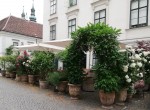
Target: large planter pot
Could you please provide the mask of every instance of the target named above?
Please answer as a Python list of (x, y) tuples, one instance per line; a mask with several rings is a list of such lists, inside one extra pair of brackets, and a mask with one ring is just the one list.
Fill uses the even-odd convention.
[(21, 76), (16, 74), (16, 79), (15, 80), (19, 82), (21, 81)]
[(46, 81), (39, 80), (39, 85), (41, 89), (47, 89), (48, 87), (48, 82)]
[(127, 97), (127, 89), (126, 88), (121, 90), (117, 93), (116, 94), (116, 103), (119, 105), (125, 105), (124, 102), (126, 101)]
[(92, 77), (85, 77), (83, 81), (83, 85), (82, 86), (83, 90), (89, 92), (93, 92), (94, 90), (94, 78)]
[(8, 72), (6, 72), (5, 75), (6, 78), (10, 78), (10, 73)]
[(4, 77), (6, 73), (6, 70), (1, 70), (1, 75)]
[(15, 72), (11, 72), (13, 73), (10, 73), (10, 78), (14, 79), (16, 77), (16, 73)]
[(99, 93), (100, 100), (102, 105), (102, 108), (104, 108), (108, 109), (113, 108), (112, 105), (114, 103), (115, 97), (115, 92), (110, 93), (106, 93), (102, 90), (100, 90)]
[(71, 97), (71, 99), (75, 99), (75, 100), (80, 98), (81, 90), (81, 85), (68, 84), (69, 86), (69, 93)]
[(35, 83), (37, 85), (39, 85), (39, 79), (40, 79), (39, 75), (34, 75)]
[(132, 93), (129, 94), (128, 92), (127, 97), (127, 101), (130, 102), (131, 102), (133, 95)]
[(57, 88), (59, 92), (64, 93), (66, 90), (68, 81), (61, 81), (57, 87)]
[(21, 82), (27, 83), (28, 81), (28, 75), (21, 75)]
[(29, 84), (34, 84), (35, 83), (35, 79), (34, 75), (28, 75), (28, 80)]

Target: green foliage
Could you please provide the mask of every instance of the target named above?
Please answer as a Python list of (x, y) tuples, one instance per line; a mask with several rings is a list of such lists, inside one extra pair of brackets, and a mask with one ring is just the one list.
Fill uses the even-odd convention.
[(63, 61), (66, 59), (67, 53), (68, 52), (67, 49), (65, 50), (60, 52), (56, 54), (56, 58), (59, 59)]
[(69, 48), (68, 47), (68, 52), (66, 57), (67, 71), (69, 75), (68, 80), (69, 78), (69, 83), (76, 84), (81, 84), (83, 75), (83, 69), (82, 71), (83, 65), (83, 58), (85, 57), (84, 52), (88, 51), (93, 49), (97, 55), (98, 61), (96, 65), (96, 78), (95, 87), (98, 89), (102, 89), (106, 92), (117, 91), (118, 87), (118, 77), (116, 72), (120, 71), (118, 69), (117, 61), (119, 60), (120, 53), (118, 52), (119, 50), (119, 43), (117, 40), (117, 36), (119, 36), (120, 32), (120, 30), (116, 29), (104, 24), (98, 24), (100, 23), (96, 24), (89, 24), (85, 27), (81, 28), (81, 26), (76, 32), (72, 33), (72, 36), (73, 40)]
[(10, 46), (4, 50), (7, 52), (4, 54), (8, 55), (12, 55), (13, 53), (13, 46), (12, 45)]
[(49, 81), (52, 85), (57, 86), (60, 82), (61, 81), (66, 81), (67, 80), (67, 76), (66, 72), (49, 72), (48, 75), (48, 79), (47, 77), (48, 83)]
[(46, 80), (46, 79), (48, 72), (52, 71), (54, 68), (54, 62), (53, 64), (54, 60), (54, 54), (50, 52), (35, 52), (33, 55), (32, 63), (32, 67), (30, 68), (32, 68), (34, 73), (38, 73), (40, 76), (41, 80)]
[(12, 55), (6, 55), (8, 56), (4, 56), (0, 57), (0, 64), (3, 70), (4, 70), (10, 66), (15, 66), (16, 58), (18, 56)]
[(12, 73), (16, 72), (16, 66), (15, 65), (11, 65), (6, 68), (6, 70), (10, 73)]
[(95, 66), (96, 77), (95, 84), (95, 88), (97, 89), (101, 89), (105, 91), (106, 92), (118, 91), (119, 84), (118, 83), (120, 79), (117, 75), (118, 74), (113, 73), (113, 71), (109, 70), (106, 65), (102, 65), (98, 64)]

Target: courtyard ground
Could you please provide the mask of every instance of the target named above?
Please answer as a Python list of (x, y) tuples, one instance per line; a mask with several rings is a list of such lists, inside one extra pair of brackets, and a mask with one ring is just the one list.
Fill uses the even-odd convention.
[[(101, 105), (98, 97), (98, 93), (96, 92), (82, 92), (82, 99), (80, 100), (71, 100), (69, 96), (67, 95), (58, 94), (51, 89), (43, 90), (36, 86), (31, 86), (33, 85), (26, 84), (2, 77), (0, 77), (0, 110), (105, 110), (101, 108)], [(114, 104), (114, 108), (111, 110), (150, 110), (150, 93), (145, 93), (145, 97), (144, 99), (140, 98), (133, 98), (133, 99), (130, 103), (126, 102), (125, 105), (126, 106), (118, 106)]]

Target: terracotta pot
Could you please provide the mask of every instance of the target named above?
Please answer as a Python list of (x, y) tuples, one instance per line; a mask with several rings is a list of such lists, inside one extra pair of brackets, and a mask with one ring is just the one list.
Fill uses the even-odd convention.
[(6, 72), (5, 76), (6, 78), (10, 78), (10, 73), (8, 72)]
[(68, 84), (69, 86), (69, 93), (71, 97), (71, 99), (79, 99), (81, 92), (81, 85)]
[(12, 79), (16, 77), (16, 74), (14, 73), (10, 73), (10, 78), (12, 78)]
[(29, 84), (34, 84), (35, 83), (35, 79), (34, 75), (28, 75), (28, 80)]
[(127, 97), (127, 89), (126, 88), (121, 90), (117, 93), (116, 94), (116, 101), (118, 105), (125, 105), (124, 102), (126, 101)]
[(1, 70), (1, 75), (4, 77), (6, 73), (6, 70)]
[(102, 90), (100, 90), (99, 93), (99, 97), (102, 104), (102, 108), (113, 108), (112, 105), (114, 103), (115, 97), (115, 92), (110, 93), (106, 93)]
[(16, 74), (16, 79), (15, 80), (19, 82), (20, 80), (21, 82), (21, 76)]
[(34, 75), (35, 80), (35, 84), (38, 85), (39, 85), (39, 79), (40, 79), (39, 75)]
[(85, 77), (83, 83), (83, 85), (82, 86), (84, 91), (86, 91), (90, 92), (94, 91), (94, 78), (92, 77)]
[(48, 82), (47, 81), (43, 81), (39, 80), (39, 85), (41, 89), (47, 89), (48, 87)]
[(27, 83), (28, 81), (28, 75), (21, 75), (21, 82)]
[(130, 102), (131, 102), (133, 95), (134, 94), (127, 94), (127, 101)]
[(57, 87), (58, 91), (63, 93), (64, 91), (65, 93), (65, 89), (66, 91), (68, 81), (61, 81), (59, 85)]

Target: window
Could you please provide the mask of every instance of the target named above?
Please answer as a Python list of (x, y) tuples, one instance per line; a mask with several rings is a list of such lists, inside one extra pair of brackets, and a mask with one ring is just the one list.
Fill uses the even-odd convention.
[(20, 44), (17, 42), (13, 42), (13, 46), (18, 46)]
[(27, 42), (28, 45), (34, 44), (34, 42)]
[(93, 56), (92, 65), (93, 66), (96, 64), (98, 59), (97, 60), (96, 54), (97, 53), (93, 52)]
[(77, 0), (69, 0), (69, 5), (70, 7), (76, 5), (77, 5)]
[(71, 33), (75, 31), (76, 29), (76, 19), (75, 18), (70, 20), (69, 19), (68, 26), (68, 37), (71, 38)]
[(50, 0), (50, 14), (55, 14), (56, 12), (56, 0)]
[(147, 26), (148, 24), (148, 0), (131, 0), (130, 16), (130, 28), (139, 27), (143, 26)]
[(51, 27), (50, 25), (50, 40), (55, 40), (56, 38), (56, 25), (52, 25)]
[(105, 9), (95, 12), (94, 17), (94, 23), (97, 24), (95, 23), (100, 23), (101, 22), (106, 23), (106, 9)]

